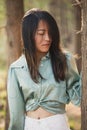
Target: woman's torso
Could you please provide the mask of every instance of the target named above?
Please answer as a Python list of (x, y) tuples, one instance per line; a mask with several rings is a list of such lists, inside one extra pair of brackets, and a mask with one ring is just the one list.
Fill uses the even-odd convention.
[[(23, 55), (20, 59), (13, 64), (12, 64), (11, 68), (14, 72), (17, 77), (16, 77), (18, 81), (18, 85), (20, 89), (24, 99), (25, 109), (26, 111), (30, 111), (32, 112), (27, 114), (32, 115), (33, 115), (32, 111), (36, 114), (36, 118), (38, 118), (38, 113), (46, 113), (46, 117), (48, 115), (60, 113), (65, 113), (65, 106), (68, 102), (69, 103), (71, 97), (74, 101), (78, 98), (78, 102), (76, 100), (76, 104), (77, 102), (78, 104), (80, 100), (81, 99), (77, 96), (79, 95), (79, 90), (78, 93), (76, 92), (77, 90), (74, 91), (73, 87), (77, 89), (79, 89), (78, 88), (74, 86), (77, 86), (77, 84), (79, 88), (80, 85), (79, 81), (80, 79), (79, 75), (73, 70), (72, 72), (72, 67), (70, 71), (71, 71), (68, 77), (69, 77), (69, 79), (66, 84), (66, 80), (62, 81), (56, 82), (53, 74), (52, 69), (50, 58), (49, 56), (45, 56), (41, 61), (39, 68), (39, 71), (40, 73), (43, 77), (43, 79), (39, 78), (39, 82), (37, 83), (36, 83), (32, 80), (30, 75), (28, 69), (25, 57)], [(75, 95), (74, 93), (75, 91)], [(73, 93), (73, 97), (72, 95)], [(71, 76), (73, 77), (70, 77)], [(70, 86), (67, 86), (68, 85)], [(17, 96), (17, 93), (16, 94)], [(41, 109), (38, 109), (39, 108)]]

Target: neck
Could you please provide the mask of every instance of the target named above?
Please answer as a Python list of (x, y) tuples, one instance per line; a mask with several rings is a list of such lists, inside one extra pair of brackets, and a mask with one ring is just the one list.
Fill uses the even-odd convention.
[(36, 55), (38, 64), (40, 63), (41, 58), (45, 56), (47, 53), (48, 52), (44, 53), (38, 53), (37, 51)]

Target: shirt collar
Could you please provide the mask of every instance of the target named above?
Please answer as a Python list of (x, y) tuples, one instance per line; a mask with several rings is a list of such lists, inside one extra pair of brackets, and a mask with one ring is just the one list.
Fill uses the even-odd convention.
[(50, 58), (50, 54), (49, 51), (46, 55), (41, 58), (41, 61), (45, 60)]
[[(11, 64), (11, 67), (14, 68), (18, 67), (18, 68), (22, 67), (20, 68), (26, 68), (24, 67), (28, 68), (26, 59), (24, 54), (22, 54), (20, 58)], [(42, 61), (46, 60), (50, 58), (50, 53), (49, 52), (43, 57), (42, 57), (41, 61)]]

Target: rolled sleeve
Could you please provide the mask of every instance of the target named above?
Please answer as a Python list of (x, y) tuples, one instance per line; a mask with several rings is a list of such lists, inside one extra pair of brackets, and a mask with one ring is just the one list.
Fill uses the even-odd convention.
[(71, 55), (68, 57), (68, 65), (67, 78), (66, 82), (67, 86), (67, 93), (69, 96), (69, 100), (75, 105), (76, 105), (80, 106), (81, 102), (81, 75), (79, 75), (76, 64), (74, 57)]

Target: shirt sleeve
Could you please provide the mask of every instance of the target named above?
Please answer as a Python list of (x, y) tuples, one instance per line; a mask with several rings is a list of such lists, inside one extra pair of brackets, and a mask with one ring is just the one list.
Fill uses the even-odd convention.
[(8, 130), (24, 130), (24, 121), (25, 113), (24, 115), (25, 111), (24, 106), (24, 101), (22, 96), (21, 89), (19, 86), (19, 85), (15, 71), (15, 68), (11, 68), (10, 66), (8, 74), (7, 88), (8, 100), (8, 101), (10, 116), (10, 122)]
[(78, 72), (75, 60), (75, 59), (71, 54), (68, 56), (67, 65), (68, 63), (68, 67), (66, 79), (67, 90), (66, 90), (69, 97), (69, 101), (70, 101), (75, 105), (76, 105), (80, 106), (81, 102), (81, 76)]

